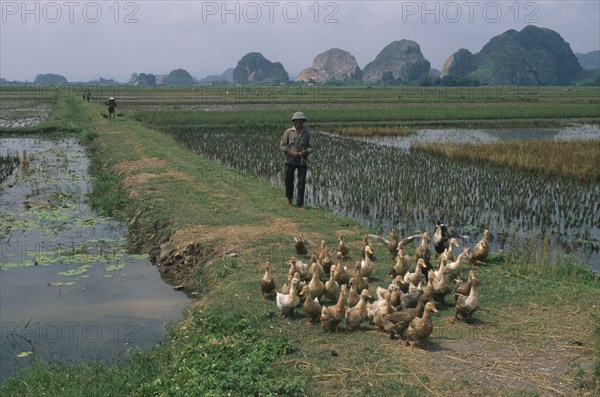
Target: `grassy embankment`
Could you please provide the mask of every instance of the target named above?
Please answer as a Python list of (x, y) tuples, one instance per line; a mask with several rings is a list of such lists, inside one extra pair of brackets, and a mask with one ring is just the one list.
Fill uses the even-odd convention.
[[(524, 241), (516, 251), (493, 256), (489, 264), (476, 269), (483, 286), (480, 295), (481, 310), (475, 314), (475, 324), (453, 323), (453, 310), (448, 304), (434, 318), (435, 326), (430, 349), (408, 348), (378, 333), (365, 323), (355, 334), (329, 334), (305, 323), (301, 309), (296, 319), (281, 319), (273, 302), (259, 298), (258, 282), (264, 261), (271, 260), (279, 287), (283, 283), (287, 269), (283, 262), (294, 253), (291, 237), (301, 232), (315, 242), (325, 239), (333, 250), (337, 232), (344, 231), (352, 247), (352, 260), (358, 260), (361, 237), (365, 231), (353, 221), (334, 217), (315, 208), (304, 212), (285, 209), (282, 189), (269, 187), (255, 179), (210, 163), (180, 148), (171, 139), (126, 117), (111, 122), (99, 116), (99, 105), (77, 104), (75, 108), (84, 108), (91, 119), (81, 118), (86, 134), (96, 148), (95, 156), (104, 166), (98, 169), (114, 178), (111, 185), (118, 182), (128, 195), (122, 206), (123, 217), (132, 219), (131, 230), (148, 241), (147, 249), (170, 238), (175, 244), (193, 240), (200, 249), (190, 276), (196, 277), (200, 298), (181, 324), (176, 325), (162, 344), (151, 351), (130, 356), (127, 364), (98, 364), (35, 366), (33, 370), (6, 381), (0, 390), (3, 395), (101, 396), (112, 395), (385, 395), (393, 390), (394, 395), (531, 395), (592, 393), (598, 390), (599, 367), (597, 363), (600, 334), (597, 303), (600, 297), (597, 277), (570, 260), (548, 265), (544, 252)], [(371, 287), (387, 285), (386, 273), (391, 264), (383, 246), (376, 246), (377, 264)], [(511, 379), (511, 387), (507, 389), (506, 379)]]

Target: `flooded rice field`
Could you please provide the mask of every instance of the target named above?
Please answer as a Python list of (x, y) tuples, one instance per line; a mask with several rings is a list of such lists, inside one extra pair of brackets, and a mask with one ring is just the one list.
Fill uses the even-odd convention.
[(556, 129), (540, 129), (528, 128), (506, 129), (425, 129), (417, 131), (414, 135), (403, 137), (386, 136), (365, 138), (367, 141), (376, 143), (382, 145), (396, 147), (408, 150), (414, 145), (419, 143), (440, 142), (445, 142), (459, 144), (488, 143), (486, 142), (504, 142), (531, 139), (549, 139), (558, 141), (578, 139), (600, 139), (600, 126), (588, 125)]
[[(566, 178), (540, 175), (505, 167), (461, 163), (410, 148), (417, 142), (463, 142), (524, 139), (566, 139), (585, 138), (600, 139), (599, 126), (586, 125), (577, 127), (549, 130), (520, 129), (510, 130), (422, 130), (409, 137), (350, 138), (321, 131), (313, 131), (314, 150), (307, 180), (306, 199), (307, 205), (320, 207), (356, 219), (376, 233), (387, 235), (394, 225), (403, 237), (427, 230), (432, 232), (435, 224), (440, 222), (449, 224), (452, 233), (467, 246), (474, 245), (487, 227), (491, 230), (492, 246), (494, 251), (509, 249), (511, 241), (533, 240), (540, 247), (544, 241), (554, 255), (570, 254), (600, 272), (600, 185)], [(270, 181), (273, 185), (282, 185), (283, 158), (278, 145), (281, 132), (269, 131), (218, 131), (200, 132), (192, 126), (172, 125), (161, 128), (174, 136), (183, 145), (223, 164)]]
[(0, 109), (0, 128), (10, 128), (29, 127), (38, 125), (47, 121), (51, 107), (51, 103), (44, 103), (21, 101), (16, 101), (12, 102), (8, 101), (4, 101)]
[(113, 219), (97, 215), (86, 203), (91, 181), (88, 172), (88, 160), (84, 151), (75, 138), (44, 139), (31, 137), (5, 137), (0, 138), (0, 164), (0, 241), (0, 381), (37, 357), (45, 360), (58, 359), (71, 362), (93, 359), (111, 359), (128, 350), (153, 346), (164, 337), (166, 323), (180, 319), (189, 299), (165, 283), (147, 256), (128, 253), (125, 248), (126, 225)]

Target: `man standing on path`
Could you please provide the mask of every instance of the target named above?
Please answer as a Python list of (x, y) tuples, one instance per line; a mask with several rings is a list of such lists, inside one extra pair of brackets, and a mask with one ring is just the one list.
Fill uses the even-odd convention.
[(292, 118), (293, 127), (286, 130), (281, 138), (280, 146), (286, 157), (285, 164), (285, 178), (286, 196), (288, 200), (288, 207), (292, 207), (292, 201), (294, 194), (294, 176), (296, 169), (298, 174), (296, 204), (299, 209), (303, 208), (306, 177), (308, 168), (308, 156), (313, 151), (310, 134), (309, 130), (304, 127), (304, 123), (306, 120), (305, 115), (301, 112), (295, 112)]

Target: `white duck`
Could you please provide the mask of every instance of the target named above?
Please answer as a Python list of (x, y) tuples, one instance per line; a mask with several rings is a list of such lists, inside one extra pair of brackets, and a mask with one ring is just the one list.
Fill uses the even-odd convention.
[(299, 282), (299, 278), (293, 277), (291, 283), (288, 294), (277, 292), (276, 299), (278, 309), (285, 315), (293, 315), (295, 308), (299, 305), (300, 301), (297, 290), (297, 286)]
[(364, 258), (361, 260), (360, 265), (360, 274), (364, 277), (368, 279), (371, 275), (374, 269), (374, 264), (371, 258), (373, 254), (373, 250), (371, 249), (370, 245), (366, 245), (364, 248), (364, 253), (365, 251)]
[(417, 285), (423, 276), (422, 269), (427, 268), (425, 260), (423, 258), (419, 258), (416, 265), (415, 272), (412, 273), (408, 272), (405, 274), (404, 279), (405, 283), (410, 283), (414, 285)]
[(446, 264), (446, 268), (450, 276), (451, 275), (455, 275), (460, 272), (461, 264), (462, 260), (468, 258), (470, 254), (470, 250), (468, 248), (464, 248), (462, 252), (458, 255), (454, 261), (449, 262)]
[(448, 261), (446, 262), (454, 261), (454, 255), (453, 251), (454, 247), (459, 248), (460, 246), (456, 238), (451, 238), (448, 246), (440, 256), (440, 261)]

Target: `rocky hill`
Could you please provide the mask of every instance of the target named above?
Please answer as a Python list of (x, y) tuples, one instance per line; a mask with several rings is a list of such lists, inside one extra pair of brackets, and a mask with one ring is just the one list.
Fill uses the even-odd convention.
[(597, 51), (593, 51), (586, 53), (574, 53), (580, 64), (584, 70), (591, 70), (600, 68), (600, 50), (595, 50)]
[(163, 80), (163, 84), (169, 86), (192, 86), (196, 84), (193, 78), (189, 73), (189, 72), (183, 69), (177, 69), (170, 72)]
[(156, 76), (152, 74), (141, 73), (138, 75), (137, 73), (133, 73), (128, 83), (133, 85), (136, 86), (156, 86), (157, 84), (156, 80)]
[(232, 68), (227, 68), (222, 74), (218, 75), (209, 75), (204, 78), (199, 80), (199, 83), (214, 83), (218, 82), (225, 83), (229, 83), (233, 82), (233, 73), (234, 69)]
[(313, 66), (305, 69), (297, 76), (296, 81), (322, 83), (334, 81), (361, 80), (362, 74), (355, 57), (347, 51), (335, 48), (329, 50), (316, 56), (313, 61)]
[(256, 52), (252, 52), (243, 56), (238, 63), (233, 72), (233, 79), (234, 83), (245, 84), (251, 83), (256, 84), (267, 84), (289, 83), (289, 76), (280, 62), (271, 62), (265, 58), (262, 54)]
[(533, 26), (527, 26), (522, 31), (509, 30), (498, 36), (492, 38), (482, 49), (479, 53), (473, 54), (467, 50), (462, 49), (451, 55), (445, 63), (442, 72), (442, 77), (468, 78), (483, 84), (546, 85), (558, 85), (571, 84), (581, 73), (582, 69), (570, 47), (559, 34), (552, 30)]
[(363, 71), (363, 81), (372, 82), (378, 82), (382, 80), (385, 74), (389, 80), (392, 76), (394, 80), (406, 81), (414, 81), (428, 75), (430, 70), (430, 62), (425, 58), (421, 52), (419, 44), (410, 40), (400, 40), (388, 44), (376, 57), (373, 61), (366, 65)]
[(38, 74), (35, 79), (33, 83), (45, 85), (46, 84), (63, 84), (67, 83), (67, 79), (63, 76), (59, 74), (54, 74), (51, 73), (47, 74)]

